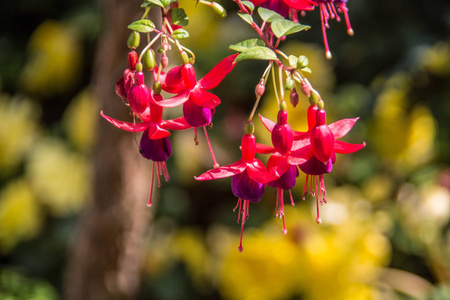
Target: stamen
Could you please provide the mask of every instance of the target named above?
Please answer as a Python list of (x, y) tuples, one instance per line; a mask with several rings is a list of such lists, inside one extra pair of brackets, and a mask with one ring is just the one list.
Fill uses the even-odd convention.
[(350, 21), (348, 14), (348, 9), (344, 3), (343, 3), (339, 5), (339, 10), (343, 12), (346, 21), (347, 31), (348, 35), (353, 36), (354, 34), (354, 32), (351, 26)]
[(306, 176), (303, 192), (302, 197), (303, 202), (305, 200), (306, 196), (308, 193), (307, 189), (308, 187), (308, 179), (309, 175), (307, 173)]
[(322, 221), (320, 217), (319, 208), (319, 193), (317, 185), (316, 188), (316, 208), (317, 214), (316, 221), (318, 224), (322, 223)]
[(197, 133), (197, 127), (195, 127), (193, 128), (194, 132), (194, 139), (195, 145), (198, 145), (199, 143)]
[(161, 172), (160, 171), (160, 162), (156, 162), (157, 178), (158, 188), (162, 187), (161, 186), (160, 176), (159, 176)]
[(295, 206), (295, 205), (292, 195), (291, 190), (289, 190), (290, 199), (292, 207), (293, 206)]
[(326, 30), (329, 26), (327, 21), (326, 16), (324, 11), (326, 10), (325, 4), (322, 3), (320, 6), (321, 16), (321, 20), (323, 37), (324, 45), (326, 53), (325, 55), (327, 59), (331, 59), (332, 57), (329, 47), (327, 39)]
[(328, 2), (327, 5), (328, 10), (330, 18), (333, 19), (334, 19), (336, 15), (334, 13), (334, 5), (332, 3)]
[(213, 167), (216, 168), (220, 167), (220, 166), (217, 162), (214, 155), (210, 141), (207, 133), (206, 126), (203, 126), (204, 131), (206, 138), (210, 153), (213, 160)]
[(249, 201), (247, 200), (243, 200), (239, 199), (239, 201), (243, 201), (244, 202), (243, 204), (242, 215), (241, 228), (240, 241), (239, 252), (242, 252), (243, 250), (243, 230), (245, 222), (248, 218), (249, 214), (248, 212), (249, 208)]
[(150, 185), (150, 192), (149, 199), (147, 205), (149, 208), (152, 204), (152, 195), (153, 189), (154, 173), (154, 166), (155, 162), (153, 160), (152, 162), (151, 178)]
[(335, 4), (331, 4), (331, 7), (336, 18), (336, 21), (339, 22), (341, 21), (341, 19), (337, 11), (336, 10), (335, 6), (333, 5)]
[(170, 180), (170, 177), (168, 171), (167, 166), (165, 162), (160, 163), (162, 164), (162, 168), (164, 176), (164, 178), (166, 182)]

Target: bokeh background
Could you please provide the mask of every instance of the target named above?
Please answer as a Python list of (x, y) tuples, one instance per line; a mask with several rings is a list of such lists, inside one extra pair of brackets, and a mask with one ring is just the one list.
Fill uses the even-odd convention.
[[(359, 143), (364, 140), (368, 145), (356, 154), (339, 156), (332, 173), (325, 176), (329, 203), (321, 207), (323, 224), (315, 224), (314, 199), (301, 200), (304, 178), (300, 176), (293, 194), (297, 206), (286, 209), (288, 234), (282, 235), (280, 219), (273, 218), (276, 193), (269, 187), (260, 204), (252, 205), (244, 236), (244, 253), (238, 253), (239, 230), (233, 210), (236, 200), (230, 191), (230, 180), (197, 183), (192, 177), (212, 167), (204, 137), (200, 134), (200, 145), (194, 146), (192, 131), (176, 132), (171, 137), (174, 153), (168, 164), (171, 181), (163, 184), (156, 194), (156, 206), (145, 208), (149, 181), (139, 180), (140, 172), (125, 175), (139, 183), (139, 209), (149, 211), (138, 242), (134, 286), (131, 293), (117, 292), (113, 283), (103, 279), (105, 296), (95, 299), (148, 299), (169, 300), (202, 299), (257, 300), (450, 299), (450, 4), (445, 0), (421, 1), (387, 1), (350, 0), (348, 4), (355, 37), (346, 36), (345, 24), (330, 21), (329, 40), (334, 58), (329, 62), (324, 56), (318, 8), (299, 20), (313, 29), (288, 38), (283, 45), (284, 53), (308, 56), (313, 73), (308, 78), (326, 101), (329, 122), (345, 118), (361, 117), (345, 141)], [(35, 300), (71, 299), (69, 291), (80, 289), (89, 296), (90, 290), (71, 280), (73, 265), (83, 264), (82, 257), (73, 254), (86, 232), (79, 229), (83, 218), (101, 229), (101, 223), (91, 213), (100, 192), (94, 185), (99, 156), (94, 154), (101, 142), (99, 110), (106, 109), (97, 96), (95, 76), (103, 76), (97, 48), (105, 27), (116, 20), (106, 19), (104, 11), (113, 10), (120, 1), (96, 2), (92, 0), (42, 1), (1, 1), (0, 9), (0, 299)], [(214, 91), (222, 100), (214, 119), (214, 126), (209, 132), (219, 163), (227, 164), (239, 159), (239, 144), (243, 128), (254, 101), (254, 88), (266, 66), (263, 61), (243, 61)], [(228, 11), (228, 18), (219, 21), (204, 4), (195, 7), (195, 1), (182, 0), (180, 4), (188, 13), (190, 38), (183, 43), (197, 54), (197, 76), (201, 76), (229, 53), (228, 45), (256, 36), (236, 14), (236, 7), (232, 1), (220, 2)], [(297, 131), (304, 129), (307, 98), (300, 96), (300, 104), (295, 108), (288, 106), (290, 122)], [(257, 112), (272, 120), (277, 116), (276, 102), (269, 87)], [(124, 54), (121, 59), (110, 63), (117, 65), (117, 76), (108, 82), (111, 93), (127, 61)], [(271, 141), (268, 133), (257, 120), (257, 136), (260, 141)], [(134, 13), (124, 17), (129, 24), (144, 12), (137, 3)], [(149, 176), (151, 164), (142, 157), (137, 161)], [(127, 29), (118, 46), (126, 54)], [(122, 145), (112, 143), (107, 151), (120, 153)], [(166, 117), (179, 117), (180, 111), (170, 110)], [(115, 232), (105, 231), (103, 235), (115, 240)], [(121, 104), (120, 98), (113, 95), (108, 101)], [(138, 152), (131, 137), (127, 147)], [(120, 130), (104, 125), (113, 134)], [(119, 256), (123, 248), (116, 242)]]

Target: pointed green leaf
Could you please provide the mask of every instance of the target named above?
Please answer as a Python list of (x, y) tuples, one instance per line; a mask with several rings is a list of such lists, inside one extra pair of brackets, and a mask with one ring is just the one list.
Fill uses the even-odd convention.
[(309, 73), (312, 73), (312, 71), (309, 67), (305, 67), (301, 69), (301, 71)]
[(241, 1), (241, 5), (242, 4), (246, 7), (251, 11), (255, 10), (254, 9), (254, 4), (252, 2), (248, 1)]
[(289, 63), (290, 67), (296, 68), (298, 63), (298, 57), (297, 57), (293, 55), (289, 55), (288, 60), (289, 58)]
[(128, 26), (129, 29), (143, 33), (151, 32), (155, 29), (155, 25), (149, 20), (145, 19), (141, 19), (132, 23)]
[(174, 8), (172, 11), (172, 20), (173, 24), (178, 25), (184, 27), (188, 25), (189, 21), (188, 17), (185, 12), (184, 9), (180, 8)]
[(184, 29), (181, 28), (176, 30), (172, 33), (172, 36), (173, 38), (178, 40), (183, 39), (185, 39), (189, 37), (189, 33)]
[(307, 25), (303, 25), (289, 20), (281, 19), (277, 19), (272, 22), (271, 27), (272, 30), (275, 36), (279, 38), (283, 36), (284, 36), (298, 32), (303, 30), (307, 30), (311, 27)]
[(242, 52), (236, 57), (235, 62), (236, 62), (248, 59), (267, 60), (278, 60), (278, 59), (274, 51), (266, 47), (253, 47)]
[(146, 5), (145, 6), (145, 7), (150, 6), (157, 6), (165, 8), (163, 7), (165, 7), (163, 3), (159, 0), (146, 0), (142, 6)]
[(266, 22), (272, 22), (275, 20), (279, 19), (284, 20), (284, 18), (279, 14), (271, 10), (265, 8), (259, 7), (258, 9), (258, 13), (262, 19)]
[(229, 46), (229, 49), (234, 50), (240, 52), (244, 51), (251, 48), (258, 47), (264, 47), (265, 45), (263, 41), (255, 38), (256, 39), (249, 39)]
[(240, 17), (246, 22), (251, 25), (253, 23), (253, 19), (251, 15), (243, 13), (238, 13), (239, 18)]

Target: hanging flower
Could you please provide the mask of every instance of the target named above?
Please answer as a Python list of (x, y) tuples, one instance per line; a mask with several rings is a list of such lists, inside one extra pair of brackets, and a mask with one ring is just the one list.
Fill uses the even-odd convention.
[(308, 110), (308, 124), (309, 130), (301, 136), (301, 140), (295, 141), (291, 155), (288, 159), (289, 163), (294, 164), (298, 164), (300, 169), (307, 174), (303, 194), (304, 200), (308, 192), (307, 188), (309, 179), (309, 193), (316, 198), (317, 222), (322, 223), (319, 212), (319, 204), (326, 203), (325, 195), (326, 191), (323, 175), (332, 171), (332, 165), (336, 160), (336, 153), (347, 154), (355, 152), (361, 149), (365, 146), (365, 141), (361, 144), (351, 144), (337, 140), (344, 136), (349, 132), (359, 118), (340, 120), (329, 125), (326, 124), (326, 113), (323, 107), (323, 101), (319, 101), (319, 106), (311, 105)]
[(128, 94), (130, 90), (134, 84), (134, 79), (136, 71), (136, 64), (138, 60), (138, 56), (136, 52), (131, 50), (128, 54), (128, 59), (129, 69), (127, 68), (124, 72), (122, 77), (116, 82), (115, 87), (115, 91), (117, 95), (121, 97), (124, 103), (128, 103)]
[[(120, 129), (131, 132), (143, 132), (139, 146), (139, 150), (142, 156), (147, 159), (152, 160), (152, 175), (150, 193), (148, 204), (150, 207), (152, 202), (153, 175), (156, 166), (157, 174), (162, 174), (166, 181), (170, 180), (165, 161), (172, 155), (172, 148), (168, 137), (170, 133), (168, 130), (184, 130), (192, 127), (182, 117), (171, 120), (162, 120), (163, 108), (159, 104), (163, 99), (161, 95), (155, 94), (153, 90), (150, 92), (149, 105), (140, 117), (143, 122), (139, 123), (132, 123), (120, 121), (105, 115), (101, 112), (102, 117), (115, 126)], [(160, 180), (158, 175), (158, 188), (160, 185)]]
[(315, 5), (317, 5), (315, 1), (311, 0), (249, 0), (257, 7), (262, 7), (276, 12), (286, 18), (291, 14), (295, 14), (299, 11), (306, 11), (313, 10)]
[[(277, 177), (270, 173), (259, 159), (255, 158), (256, 140), (253, 134), (253, 129), (243, 136), (241, 144), (242, 158), (235, 163), (210, 170), (195, 178), (201, 181), (232, 177), (232, 192), (239, 199), (234, 210), (239, 209), (238, 220), (241, 224), (241, 231), (239, 251), (243, 251), (242, 240), (244, 224), (248, 218), (249, 212), (249, 206), (250, 202), (256, 203), (259, 202), (264, 192), (265, 185)], [(249, 122), (251, 128), (254, 125)]]

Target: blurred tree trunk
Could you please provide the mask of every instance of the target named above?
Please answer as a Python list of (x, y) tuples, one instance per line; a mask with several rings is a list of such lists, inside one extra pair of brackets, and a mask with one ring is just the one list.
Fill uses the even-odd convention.
[[(151, 209), (146, 208), (150, 175), (149, 164), (139, 154), (131, 133), (119, 130), (99, 117), (97, 142), (93, 154), (93, 197), (80, 222), (66, 271), (65, 282), (65, 300), (117, 300), (134, 298), (139, 288), (141, 260), (144, 246), (144, 237), (151, 218)], [(124, 120), (130, 120), (129, 111), (123, 104), (121, 99), (114, 93), (114, 85), (126, 67), (128, 49), (125, 44), (129, 33), (126, 26), (138, 18), (143, 12), (140, 8), (141, 0), (101, 0), (99, 4), (103, 13), (104, 26), (97, 49), (92, 80), (94, 93), (101, 109), (112, 117)]]

